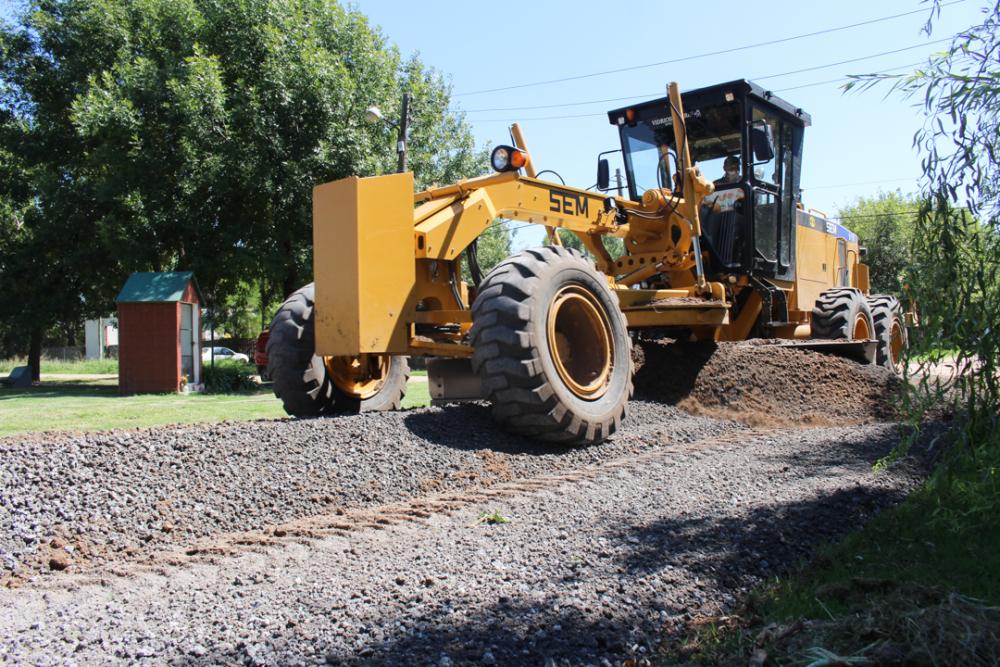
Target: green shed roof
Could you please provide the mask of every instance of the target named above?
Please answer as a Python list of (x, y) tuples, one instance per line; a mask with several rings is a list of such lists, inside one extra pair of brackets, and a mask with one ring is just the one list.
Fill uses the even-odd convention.
[(175, 302), (180, 301), (188, 283), (192, 282), (200, 302), (203, 300), (199, 288), (192, 272), (135, 272), (130, 275), (116, 299), (117, 303), (156, 302)]

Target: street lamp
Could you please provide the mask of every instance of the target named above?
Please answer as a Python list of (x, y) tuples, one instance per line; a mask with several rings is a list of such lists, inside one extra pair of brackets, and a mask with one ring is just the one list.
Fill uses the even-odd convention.
[(403, 93), (400, 121), (396, 122), (386, 119), (379, 108), (373, 104), (366, 111), (366, 120), (371, 124), (382, 123), (397, 130), (397, 150), (398, 158), (397, 173), (404, 173), (407, 169), (407, 163), (406, 146), (408, 137), (410, 93)]

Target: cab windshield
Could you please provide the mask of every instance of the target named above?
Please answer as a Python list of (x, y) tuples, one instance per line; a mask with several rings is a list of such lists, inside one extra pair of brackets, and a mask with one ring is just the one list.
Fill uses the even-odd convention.
[[(622, 127), (622, 142), (631, 197), (638, 202), (646, 190), (660, 188), (674, 189), (672, 174), (675, 168), (676, 152), (673, 124), (669, 109), (665, 108), (661, 117), (652, 117)], [(727, 156), (741, 157), (741, 126), (742, 110), (739, 101), (685, 110), (685, 122), (692, 158), (698, 165), (706, 178), (714, 182), (724, 176), (723, 164)]]

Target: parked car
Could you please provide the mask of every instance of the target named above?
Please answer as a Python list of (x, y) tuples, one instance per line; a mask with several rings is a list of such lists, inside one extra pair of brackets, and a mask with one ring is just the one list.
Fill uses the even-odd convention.
[(266, 381), (270, 379), (267, 373), (268, 358), (266, 351), (267, 344), (269, 337), (269, 329), (264, 329), (259, 335), (257, 339), (254, 351), (254, 362), (261, 380)]
[(217, 346), (215, 347), (206, 347), (202, 348), (202, 355), (203, 361), (211, 361), (214, 355), (215, 360), (229, 360), (243, 362), (249, 362), (249, 357), (245, 354), (236, 352), (229, 348)]

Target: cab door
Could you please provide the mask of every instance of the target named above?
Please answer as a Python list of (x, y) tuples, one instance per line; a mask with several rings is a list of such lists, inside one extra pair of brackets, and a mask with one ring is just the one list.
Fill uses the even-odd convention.
[[(751, 135), (748, 139), (749, 148), (751, 184), (753, 192), (754, 257), (752, 265), (756, 274), (781, 280), (793, 280), (795, 273), (794, 256), (801, 148), (803, 129), (762, 105), (753, 105), (749, 126)], [(756, 159), (753, 134), (765, 131), (773, 138), (774, 150), (770, 159)]]
[(846, 287), (850, 286), (850, 268), (848, 262), (848, 252), (846, 240), (843, 238), (837, 237), (837, 243), (835, 281), (836, 286)]

